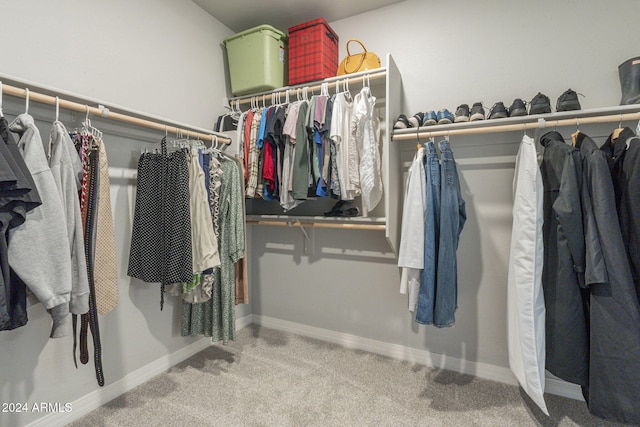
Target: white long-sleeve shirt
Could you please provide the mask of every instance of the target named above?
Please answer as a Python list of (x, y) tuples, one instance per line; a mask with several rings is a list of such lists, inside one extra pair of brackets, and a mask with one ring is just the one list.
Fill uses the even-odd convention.
[(419, 148), (409, 169), (405, 190), (400, 246), (399, 251), (398, 266), (402, 268), (400, 293), (409, 295), (409, 310), (413, 312), (416, 308), (419, 288), (421, 271), (424, 267), (424, 248), (426, 201), (426, 177), (423, 162), (427, 151), (423, 148)]

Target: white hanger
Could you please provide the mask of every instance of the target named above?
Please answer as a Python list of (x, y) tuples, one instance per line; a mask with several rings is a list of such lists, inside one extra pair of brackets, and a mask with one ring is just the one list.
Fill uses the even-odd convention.
[(0, 117), (4, 117), (3, 115), (2, 102), (3, 90), (2, 81), (0, 81)]
[(30, 95), (29, 88), (26, 88), (25, 105), (25, 114), (28, 114), (29, 108), (29, 101)]
[(56, 115), (55, 117), (56, 122), (59, 121), (59, 98), (60, 97), (56, 96), (56, 103), (55, 107), (56, 107), (55, 111)]

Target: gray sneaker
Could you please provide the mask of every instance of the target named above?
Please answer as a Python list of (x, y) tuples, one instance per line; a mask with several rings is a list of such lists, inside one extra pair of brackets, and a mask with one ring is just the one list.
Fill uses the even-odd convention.
[(492, 108), (490, 110), (489, 115), (489, 119), (492, 119), (507, 118), (508, 116), (506, 109), (503, 103), (504, 102), (496, 102)]
[(481, 102), (477, 102), (473, 104), (473, 105), (470, 112), (470, 121), (484, 120), (486, 115), (485, 110)]
[(518, 98), (515, 98), (508, 110), (508, 114), (510, 118), (511, 117), (526, 116), (527, 114), (526, 104), (522, 99)]
[(551, 113), (551, 109), (550, 102), (549, 98), (545, 95), (539, 92), (530, 102), (529, 113), (531, 115), (549, 113)]
[(556, 106), (556, 112), (567, 111), (580, 110), (581, 108), (580, 102), (579, 102), (577, 93), (571, 89), (568, 89), (558, 98)]
[(468, 122), (470, 119), (470, 112), (468, 104), (462, 104), (456, 109), (454, 122), (456, 123), (463, 122)]

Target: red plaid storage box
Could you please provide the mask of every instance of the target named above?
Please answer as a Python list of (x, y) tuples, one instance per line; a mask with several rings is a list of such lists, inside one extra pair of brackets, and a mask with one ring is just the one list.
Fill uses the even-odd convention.
[(330, 27), (324, 17), (288, 28), (289, 38), (289, 62), (288, 66), (289, 76), (289, 85), (293, 85), (335, 76), (338, 68), (338, 37), (334, 30)]

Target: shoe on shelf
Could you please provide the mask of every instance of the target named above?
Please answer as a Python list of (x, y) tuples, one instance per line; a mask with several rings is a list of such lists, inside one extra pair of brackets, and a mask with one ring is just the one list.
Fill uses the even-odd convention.
[(513, 117), (526, 116), (527, 114), (526, 102), (519, 98), (515, 98), (508, 110), (508, 113), (509, 117)]
[(488, 119), (492, 119), (507, 118), (508, 116), (507, 111), (503, 103), (504, 102), (496, 102), (490, 110)]
[(581, 106), (578, 97), (578, 93), (577, 93), (571, 89), (568, 89), (558, 98), (556, 106), (556, 112), (567, 111), (580, 110)]
[(486, 115), (485, 110), (483, 107), (482, 102), (477, 102), (473, 104), (473, 105), (470, 112), (470, 121), (484, 120)]
[(545, 95), (539, 92), (529, 103), (529, 114), (532, 115), (538, 114), (551, 113), (551, 109), (550, 102), (549, 98)]
[(433, 111), (428, 111), (424, 113), (424, 116), (422, 125), (425, 126), (429, 126), (436, 125), (438, 121), (436, 113)]
[(468, 104), (462, 104), (456, 109), (454, 122), (456, 123), (461, 122), (468, 122), (470, 118), (470, 112)]
[(448, 109), (444, 108), (440, 110), (439, 110), (437, 114), (437, 121), (438, 125), (448, 124), (453, 123), (454, 119), (454, 117)]
[(410, 127), (418, 127), (422, 125), (424, 115), (422, 112), (418, 112), (408, 119), (408, 121), (410, 125)]
[(400, 114), (393, 126), (394, 129), (405, 129), (410, 127), (410, 125), (408, 121), (406, 116), (404, 114)]

